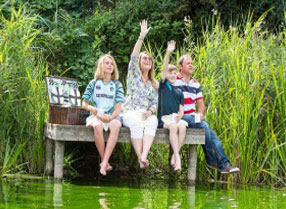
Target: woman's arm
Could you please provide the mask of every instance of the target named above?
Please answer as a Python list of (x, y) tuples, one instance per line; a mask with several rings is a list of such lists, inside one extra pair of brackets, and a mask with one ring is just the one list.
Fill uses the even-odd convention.
[(148, 98), (147, 98), (149, 101), (149, 106), (147, 110), (147, 112), (146, 110), (143, 114), (144, 119), (146, 119), (152, 115), (154, 114), (155, 116), (157, 112), (158, 98), (158, 91), (156, 90), (152, 90), (155, 91), (151, 94), (153, 95), (151, 96)]
[(164, 81), (166, 77), (168, 70), (169, 61), (170, 57), (170, 54), (174, 51), (176, 42), (173, 40), (169, 41), (168, 44), (166, 54), (164, 58), (164, 62), (163, 69), (161, 76), (161, 79)]
[(139, 57), (140, 52), (142, 45), (144, 39), (147, 34), (151, 28), (150, 26), (148, 29), (147, 24), (147, 20), (142, 20), (142, 22), (140, 24), (141, 30), (140, 35), (134, 47), (132, 54), (136, 56), (137, 57)]

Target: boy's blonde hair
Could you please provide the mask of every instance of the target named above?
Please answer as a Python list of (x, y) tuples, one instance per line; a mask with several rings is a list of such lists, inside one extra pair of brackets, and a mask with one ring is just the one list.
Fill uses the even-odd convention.
[(171, 64), (169, 64), (167, 70), (168, 68), (168, 72), (177, 71), (177, 67), (175, 65)]
[(152, 85), (154, 89), (158, 89), (159, 87), (158, 82), (155, 78), (154, 67), (154, 62), (152, 56), (146, 51), (142, 52), (141, 52), (139, 56), (139, 64), (138, 64), (140, 71), (142, 71), (141, 66), (141, 58), (143, 54), (147, 55), (152, 58), (152, 66), (148, 73), (148, 77), (151, 82)]
[(113, 64), (113, 68), (114, 68), (112, 73), (111, 76), (111, 80), (118, 80), (119, 78), (119, 74), (117, 66), (114, 58), (110, 54), (106, 54), (102, 56), (101, 56), (97, 62), (97, 65), (96, 70), (94, 76), (95, 79), (103, 79), (104, 75), (103, 67), (104, 61), (106, 58), (110, 58), (112, 60)]

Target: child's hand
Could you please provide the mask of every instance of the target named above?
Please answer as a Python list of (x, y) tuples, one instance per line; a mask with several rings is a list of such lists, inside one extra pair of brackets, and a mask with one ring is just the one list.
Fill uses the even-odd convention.
[(110, 122), (110, 116), (109, 116), (105, 114), (106, 115), (98, 116), (99, 115), (95, 116), (104, 123), (106, 123)]
[(93, 115), (97, 115), (97, 111), (98, 113), (97, 108), (91, 106), (90, 105), (89, 110)]
[(179, 114), (175, 116), (175, 120), (177, 124), (181, 119), (181, 116), (180, 118)]
[(176, 49), (175, 48), (176, 42), (173, 40), (172, 40), (168, 42), (167, 52), (171, 53), (172, 52)]
[(203, 120), (204, 120), (204, 115), (202, 113), (198, 113), (200, 114), (200, 119)]
[(145, 37), (151, 28), (150, 26), (148, 29), (147, 24), (147, 20), (142, 20), (141, 24), (140, 22), (141, 30), (140, 36), (141, 36)]

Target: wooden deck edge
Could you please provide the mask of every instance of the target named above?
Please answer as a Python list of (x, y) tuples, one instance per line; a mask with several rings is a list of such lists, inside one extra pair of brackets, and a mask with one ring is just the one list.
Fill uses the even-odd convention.
[[(94, 142), (93, 128), (82, 125), (71, 125), (59, 124), (45, 123), (45, 131), (44, 133), (45, 137), (51, 139), (55, 141), (64, 141), (85, 142)], [(196, 129), (192, 128), (187, 130), (187, 132), (184, 144), (205, 144), (205, 133), (204, 129)], [(153, 143), (169, 143), (169, 135), (168, 130), (158, 128), (156, 134), (155, 138)], [(130, 132), (129, 128), (122, 127), (119, 134), (118, 141), (122, 143), (126, 143), (130, 142)], [(107, 140), (108, 132), (104, 132), (105, 140)]]

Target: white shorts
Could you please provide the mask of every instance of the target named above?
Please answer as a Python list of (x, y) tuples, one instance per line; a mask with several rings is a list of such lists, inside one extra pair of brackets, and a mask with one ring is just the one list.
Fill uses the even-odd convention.
[(188, 127), (188, 123), (184, 120), (181, 119), (178, 123), (175, 119), (175, 118), (178, 114), (176, 113), (172, 113), (174, 114), (166, 115), (162, 116), (161, 120), (164, 122), (162, 123), (168, 126), (173, 123), (175, 123), (179, 125), (185, 125), (183, 126)]
[(150, 135), (154, 137), (155, 136), (158, 124), (158, 120), (156, 116), (154, 115), (152, 115), (145, 120), (142, 120), (142, 111), (127, 111), (123, 116), (123, 125), (129, 128), (130, 128), (131, 136), (131, 138), (136, 139), (142, 139), (144, 135)]
[[(104, 123), (100, 120), (94, 115), (90, 115), (90, 116), (86, 118), (86, 126), (89, 126), (94, 127), (100, 124), (102, 124), (103, 127), (105, 131), (107, 131), (109, 127), (109, 124), (111, 123)], [(118, 115), (115, 119), (120, 121), (121, 123), (121, 120), (119, 116)]]

